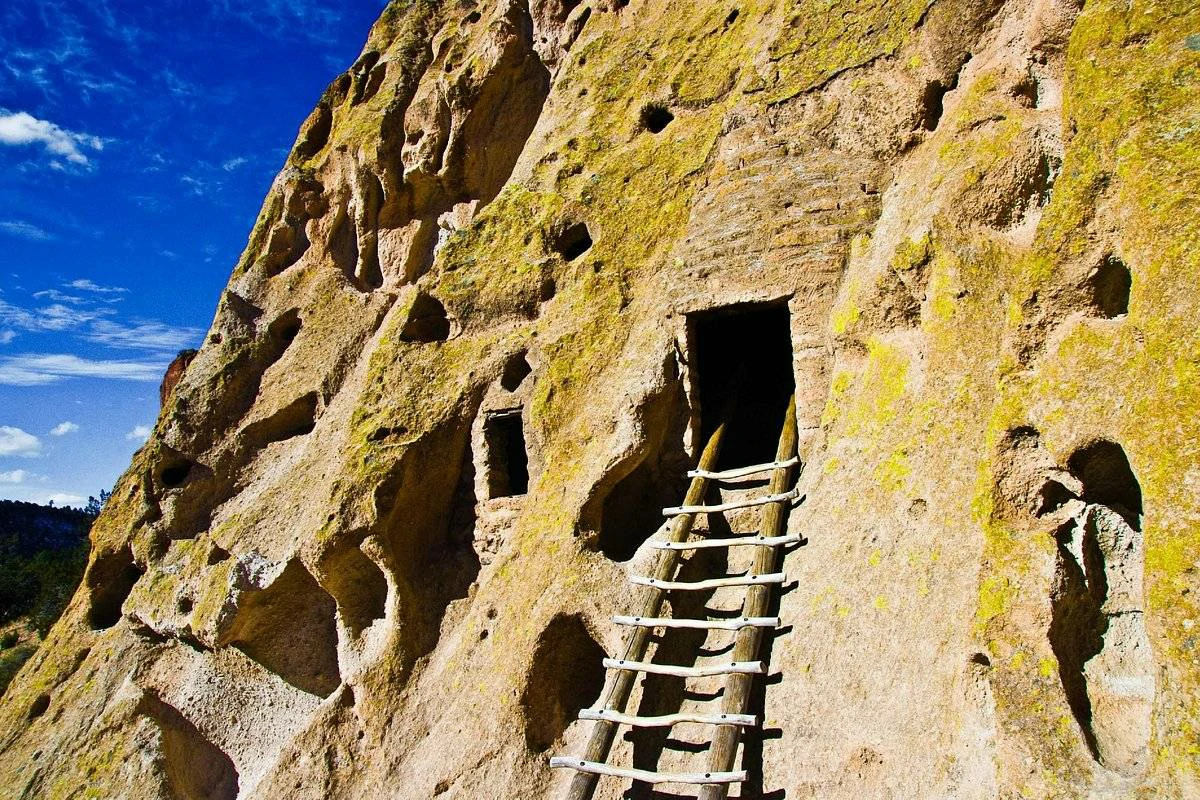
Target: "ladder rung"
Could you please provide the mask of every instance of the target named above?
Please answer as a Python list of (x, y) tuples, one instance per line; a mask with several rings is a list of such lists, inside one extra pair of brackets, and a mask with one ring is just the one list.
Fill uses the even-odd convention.
[(722, 471), (710, 471), (698, 469), (687, 472), (689, 478), (699, 477), (720, 481), (736, 479), (781, 468), (793, 466), (799, 463), (799, 457), (793, 457), (788, 460), (750, 466)]
[(728, 784), (746, 781), (746, 771), (697, 773), (664, 773), (635, 769), (613, 767), (606, 764), (581, 760), (573, 758), (556, 756), (550, 759), (550, 767), (555, 768), (567, 768), (586, 773), (631, 779), (653, 784), (664, 783), (703, 784)]
[(705, 590), (725, 587), (776, 584), (781, 584), (787, 581), (785, 573), (770, 573), (768, 574), (750, 575), (711, 579), (692, 582), (676, 582), (662, 581), (652, 578), (640, 576), (633, 576), (629, 579), (633, 584), (668, 590)]
[(798, 488), (786, 493), (769, 495), (757, 498), (742, 500), (711, 506), (702, 505), (671, 507), (663, 509), (664, 516), (676, 516), (686, 514), (714, 513), (781, 502), (789, 502), (799, 497)]
[(763, 661), (745, 662), (733, 662), (729, 664), (706, 667), (685, 667), (605, 658), (602, 665), (607, 669), (633, 671), (682, 677), (705, 677), (732, 674), (766, 674), (766, 665)]
[(726, 714), (708, 715), (689, 713), (681, 713), (659, 716), (643, 716), (629, 715), (606, 709), (599, 710), (591, 709), (582, 709), (577, 717), (582, 720), (611, 722), (634, 727), (652, 728), (657, 727), (668, 727), (683, 723), (696, 723), (700, 724), (752, 726), (757, 725), (757, 716), (748, 714)]
[(737, 630), (746, 627), (778, 627), (780, 623), (779, 617), (745, 617), (728, 620), (704, 620), (623, 616), (613, 616), (615, 624), (643, 627), (654, 627), (696, 629)]
[(649, 543), (651, 548), (662, 550), (673, 550), (680, 551), (685, 550), (743, 546), (779, 546), (800, 543), (802, 538), (798, 535), (775, 537), (754, 536), (719, 539), (707, 539), (685, 542), (675, 542), (653, 541)]

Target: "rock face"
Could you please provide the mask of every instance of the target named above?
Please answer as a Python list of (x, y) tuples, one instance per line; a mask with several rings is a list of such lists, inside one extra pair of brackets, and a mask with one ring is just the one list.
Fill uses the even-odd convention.
[[(737, 457), (754, 458), (779, 435), (778, 393), (796, 392), (806, 498), (789, 519), (807, 543), (789, 553), (769, 677), (756, 694), (766, 730), (746, 740), (742, 762), (752, 777), (734, 796), (803, 798), (1200, 797), (1198, 606), (1200, 547), (1200, 133), (1200, 12), (1183, 2), (1036, 0), (454, 1), (396, 0), (373, 29), (362, 57), (323, 94), (267, 200), (204, 343), (93, 530), (94, 553), (81, 590), (0, 707), (0, 788), (9, 797), (555, 797), (570, 777), (546, 768), (550, 752), (579, 753), (591, 725), (572, 720), (602, 692), (601, 656), (622, 646), (609, 616), (632, 609), (627, 579), (653, 559), (647, 546), (735, 375), (763, 401), (739, 422)], [(613, 761), (664, 770), (696, 766), (705, 731), (619, 738)], [(633, 708), (666, 710), (683, 702), (682, 684), (647, 680)], [(652, 796), (609, 778), (598, 797)]]

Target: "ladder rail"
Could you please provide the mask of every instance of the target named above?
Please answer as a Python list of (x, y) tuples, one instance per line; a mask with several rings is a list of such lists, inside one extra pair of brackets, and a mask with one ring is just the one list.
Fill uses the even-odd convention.
[[(728, 771), (734, 765), (741, 736), (741, 726), (727, 724), (716, 727), (709, 751), (709, 772)], [(742, 714), (748, 712), (754, 675), (732, 674), (727, 677), (722, 703), (722, 712), (728, 714)], [(798, 454), (798, 434), (795, 415), (795, 398), (794, 394), (788, 407), (778, 445), (776, 462), (787, 461)], [(736, 662), (757, 660), (762, 641), (762, 630), (756, 626), (738, 630), (732, 658)], [(761, 616), (768, 613), (772, 593), (769, 585), (755, 585), (748, 588), (742, 611), (744, 617)], [(781, 504), (770, 504), (764, 509), (761, 532), (764, 537), (776, 537), (785, 534), (788, 508)], [(753, 573), (770, 573), (776, 569), (778, 552), (774, 547), (762, 546), (756, 549)], [(773, 493), (781, 493), (792, 480), (792, 466), (778, 468), (772, 476), (769, 490)], [(698, 800), (727, 800), (729, 785), (703, 785), (699, 791)]]
[[(606, 720), (596, 722), (581, 762), (588, 763), (599, 763), (607, 760), (618, 729), (618, 722)], [(618, 671), (603, 705), (608, 710), (620, 713), (624, 711), (638, 677), (636, 672)], [(566, 800), (592, 800), (599, 774), (609, 774), (576, 770), (566, 795)], [(708, 471), (715, 467), (727, 429), (729, 413), (709, 438), (699, 460), (698, 469)], [(633, 662), (643, 660), (648, 648), (653, 630), (649, 627), (635, 627), (622, 657)], [(662, 581), (667, 581), (674, 577), (680, 558), (680, 551), (662, 551), (654, 577)], [(674, 518), (667, 540), (671, 542), (684, 542), (689, 536), (696, 518), (695, 514), (684, 514)], [(666, 590), (648, 586), (640, 617), (657, 617), (666, 596)], [(692, 478), (684, 502), (685, 506), (701, 504), (709, 489), (710, 481), (701, 475)]]

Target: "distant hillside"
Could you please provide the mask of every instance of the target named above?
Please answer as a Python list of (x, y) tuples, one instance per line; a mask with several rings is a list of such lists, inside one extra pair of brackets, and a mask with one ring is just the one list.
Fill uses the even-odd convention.
[(79, 583), (88, 555), (88, 534), (93, 518), (91, 514), (71, 508), (56, 508), (15, 501), (0, 501), (0, 693), (4, 690), (21, 665), (33, 654), (42, 638), (57, 619)]

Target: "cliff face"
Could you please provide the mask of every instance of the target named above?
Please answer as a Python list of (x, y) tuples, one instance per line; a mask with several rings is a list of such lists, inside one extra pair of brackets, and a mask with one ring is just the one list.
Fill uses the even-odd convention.
[[(1034, 0), (825, 0), (670, 3), (663, 0), (393, 1), (354, 66), (327, 89), (272, 189), (203, 344), (93, 530), (94, 552), (80, 592), (0, 706), (0, 787), (11, 797), (552, 797), (568, 779), (545, 766), (549, 752), (579, 753), (591, 724), (571, 720), (601, 693), (600, 657), (622, 647), (609, 616), (632, 609), (627, 580), (654, 557), (645, 544), (699, 446), (711, 376), (733, 376), (743, 355), (791, 345), (774, 386), (795, 382), (806, 498), (788, 524), (808, 541), (789, 554), (769, 677), (757, 696), (766, 730), (745, 743), (746, 797), (1193, 797), (1200, 794), (1200, 670), (1196, 669), (1200, 547), (1200, 292), (1200, 13), (1181, 2)], [(704, 730), (618, 739), (614, 762), (667, 770), (697, 766)], [(662, 714), (683, 702), (681, 685), (659, 681), (644, 684), (633, 707)], [(724, 326), (709, 310), (755, 303), (759, 323)], [(779, 434), (768, 414), (746, 440)], [(604, 780), (598, 797), (622, 797), (622, 781)]]

